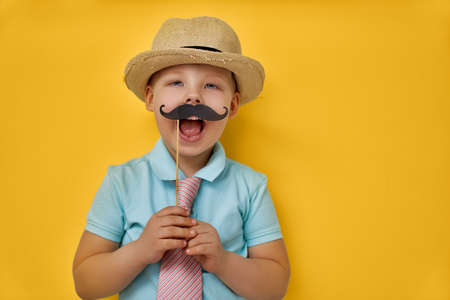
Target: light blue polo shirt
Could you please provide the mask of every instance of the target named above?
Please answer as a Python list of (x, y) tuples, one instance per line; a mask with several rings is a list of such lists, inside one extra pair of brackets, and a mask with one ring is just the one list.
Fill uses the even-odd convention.
[[(246, 258), (249, 247), (282, 238), (280, 227), (270, 195), (267, 189), (267, 179), (265, 175), (237, 162), (226, 158), (222, 145), (218, 141), (214, 147), (213, 152), (206, 166), (193, 175), (202, 178), (199, 190), (193, 205), (191, 216), (214, 226), (218, 233), (224, 249), (234, 252)], [(122, 164), (109, 166), (105, 177), (97, 192), (87, 215), (87, 224), (85, 229), (104, 238), (117, 242), (122, 246), (139, 238), (149, 218), (155, 213), (168, 206), (175, 205), (175, 163), (161, 139), (159, 139), (151, 152)], [(156, 299), (160, 264), (156, 263), (147, 266), (119, 295), (120, 300), (141, 300)], [(203, 271), (203, 300), (228, 299), (244, 299), (234, 294), (215, 274)], [(184, 174), (180, 171), (180, 179), (186, 178)]]

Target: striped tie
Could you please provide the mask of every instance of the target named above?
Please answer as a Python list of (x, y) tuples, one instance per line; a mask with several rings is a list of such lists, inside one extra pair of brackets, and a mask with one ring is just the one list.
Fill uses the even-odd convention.
[[(166, 252), (161, 261), (157, 300), (188, 299), (202, 299), (202, 269), (200, 264), (191, 256), (185, 255), (182, 249), (174, 249)], [(180, 180), (178, 184), (178, 205), (190, 211), (194, 199), (197, 193), (201, 179), (197, 177), (193, 177)]]

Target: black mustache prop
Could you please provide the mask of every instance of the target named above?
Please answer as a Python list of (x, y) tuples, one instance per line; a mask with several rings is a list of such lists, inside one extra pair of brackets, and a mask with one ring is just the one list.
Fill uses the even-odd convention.
[(165, 105), (160, 105), (160, 113), (166, 118), (174, 120), (178, 120), (187, 119), (192, 116), (195, 116), (202, 120), (215, 121), (224, 119), (228, 113), (228, 108), (224, 106), (225, 110), (225, 113), (221, 114), (216, 113), (213, 109), (208, 106), (201, 104), (194, 105), (190, 104), (184, 104), (175, 108), (171, 111), (167, 113), (162, 110)]

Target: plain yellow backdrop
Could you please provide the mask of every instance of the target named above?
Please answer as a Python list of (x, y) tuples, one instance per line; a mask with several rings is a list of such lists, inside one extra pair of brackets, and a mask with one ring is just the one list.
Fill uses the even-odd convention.
[(86, 213), (109, 165), (122, 163), (149, 152), (159, 135), (152, 116), (122, 82), (122, 74), (128, 60), (139, 52), (149, 49), (154, 35), (163, 21), (170, 17), (216, 16), (228, 22), (240, 36), (244, 54), (260, 61), (266, 69), (265, 86), (260, 98), (242, 107), (237, 118), (231, 121), (222, 139), (228, 156), (268, 175), (270, 189), (290, 256), (292, 275), (286, 299), (293, 300), (450, 300), (450, 120), (450, 4), (447, 0), (384, 1), (32, 1), (0, 1), (0, 54), (1, 202), (0, 299), (76, 299), (71, 272), (72, 259), (85, 224)]

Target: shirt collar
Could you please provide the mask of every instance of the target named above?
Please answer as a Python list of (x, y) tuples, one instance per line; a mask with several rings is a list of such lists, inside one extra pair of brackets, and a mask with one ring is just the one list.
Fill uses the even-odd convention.
[[(148, 157), (153, 171), (158, 178), (162, 180), (176, 180), (176, 164), (161, 138), (156, 143), (151, 152), (148, 153)], [(215, 143), (212, 154), (206, 165), (201, 169), (196, 172), (194, 176), (198, 177), (211, 182), (215, 180), (221, 173), (225, 167), (226, 158), (224, 150), (219, 141)], [(182, 179), (186, 178), (180, 168), (179, 173), (179, 178)]]

